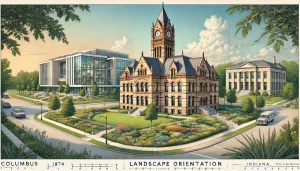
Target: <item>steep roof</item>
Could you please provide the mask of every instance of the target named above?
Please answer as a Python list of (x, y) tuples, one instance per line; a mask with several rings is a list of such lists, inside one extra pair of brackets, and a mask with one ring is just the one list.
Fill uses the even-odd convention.
[(280, 63), (273, 63), (263, 60), (254, 60), (256, 61), (241, 62), (231, 66), (232, 67), (225, 68), (228, 69), (236, 69), (240, 67), (242, 65), (246, 63), (248, 63), (254, 65), (255, 67), (262, 68), (273, 68), (277, 69), (286, 70)]
[(158, 59), (151, 57), (144, 57), (145, 60), (149, 67), (152, 68), (154, 76), (155, 75), (160, 75), (161, 73), (161, 68), (160, 61)]
[(164, 6), (162, 6), (162, 9), (157, 19), (161, 22), (162, 25), (167, 25), (169, 19), (165, 11)]

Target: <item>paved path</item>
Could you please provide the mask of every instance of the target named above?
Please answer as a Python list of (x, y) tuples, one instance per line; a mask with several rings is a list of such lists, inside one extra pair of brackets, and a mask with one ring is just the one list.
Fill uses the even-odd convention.
[[(16, 147), (20, 147), (24, 145), (24, 143), (16, 136), (8, 129), (2, 124), (1, 125), (1, 130), (12, 142), (13, 143), (14, 143)], [(32, 151), (32, 150), (27, 147), (26, 146), (25, 151), (33, 152)], [(37, 159), (44, 159), (38, 155), (37, 154)]]
[(272, 104), (274, 107), (276, 105), (284, 102), (288, 100), (282, 100), (282, 101)]
[[(27, 114), (28, 118), (24, 119), (16, 119), (9, 114), (12, 109), (5, 109), (3, 110), (7, 115), (10, 120), (19, 125), (23, 124), (28, 127), (34, 129), (38, 129), (41, 131), (46, 131), (46, 135), (49, 137), (47, 141), (56, 144), (62, 142), (63, 144), (70, 143), (70, 149), (77, 151), (83, 151), (85, 148), (93, 154), (101, 155), (105, 159), (166, 159), (164, 158), (173, 159), (200, 159), (221, 158), (225, 158), (221, 155), (228, 151), (224, 148), (230, 148), (239, 146), (239, 142), (234, 138), (230, 139), (218, 144), (211, 147), (189, 153), (178, 154), (172, 155), (155, 155), (151, 156), (147, 155), (134, 155), (116, 152), (98, 147), (87, 142), (48, 126), (34, 120), (33, 115), (41, 111), (40, 110), (39, 106), (35, 105), (16, 99), (6, 99), (4, 100), (12, 104), (12, 108), (20, 108), (25, 110)], [(250, 135), (252, 132), (255, 137), (260, 129), (265, 135), (268, 131), (268, 128), (279, 130), (283, 124), (287, 123), (288, 121), (292, 122), (293, 118), (297, 116), (299, 112), (298, 109), (282, 108), (276, 108), (272, 105), (271, 109), (276, 111), (279, 114), (275, 117), (275, 121), (268, 126), (258, 126), (245, 132)], [(242, 135), (239, 135), (235, 138), (242, 139)], [(269, 109), (266, 106), (265, 109)]]

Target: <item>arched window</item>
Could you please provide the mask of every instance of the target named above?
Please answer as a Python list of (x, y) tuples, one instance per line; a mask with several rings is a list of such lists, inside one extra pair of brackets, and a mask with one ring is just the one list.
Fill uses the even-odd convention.
[(171, 68), (171, 79), (174, 79), (176, 74), (174, 67), (172, 70)]
[(210, 104), (212, 104), (212, 96), (210, 94)]
[(188, 96), (188, 108), (190, 106), (191, 98), (192, 97)]
[(130, 87), (132, 93), (133, 90), (133, 84), (131, 82)]
[(146, 96), (145, 99), (145, 105), (148, 106), (148, 96)]
[(158, 105), (158, 96), (154, 97), (156, 98), (156, 103), (154, 104)]
[(203, 104), (203, 101), (201, 96), (200, 101), (200, 106), (204, 105)]
[(191, 92), (191, 83), (189, 81), (188, 92)]
[(178, 98), (178, 106), (182, 106), (182, 97), (180, 95)]
[(178, 84), (178, 92), (182, 92), (182, 83), (180, 81)]
[(168, 82), (165, 82), (165, 92), (168, 92)]
[(216, 92), (216, 84), (214, 84), (214, 92)]
[(165, 106), (168, 106), (168, 96), (165, 96)]
[(141, 92), (144, 92), (144, 83), (142, 81), (141, 86)]
[(126, 98), (126, 103), (129, 104), (129, 95), (127, 95)]
[(207, 83), (205, 83), (204, 88), (204, 92), (207, 92)]
[(148, 83), (145, 83), (145, 91), (148, 92)]
[(123, 103), (125, 103), (125, 95), (123, 95)]
[(212, 84), (210, 84), (210, 86), (209, 91), (212, 92)]
[(194, 106), (194, 102), (195, 100), (194, 96), (192, 96), (192, 106)]
[(171, 88), (172, 92), (175, 92), (175, 83), (173, 82), (171, 83), (172, 89)]
[(131, 104), (133, 104), (133, 95), (131, 95)]
[(172, 96), (171, 99), (171, 106), (175, 106), (175, 96)]
[(129, 83), (127, 83), (126, 88), (127, 88), (127, 92), (129, 92)]
[(204, 91), (203, 90), (203, 86), (201, 82), (200, 84), (200, 92)]
[(141, 96), (141, 104), (143, 107), (144, 103), (144, 98), (145, 97)]
[(136, 86), (136, 92), (139, 92), (139, 83), (137, 83)]
[(147, 70), (145, 68), (145, 75), (147, 75)]
[(192, 92), (196, 91), (195, 90), (195, 86), (193, 81), (192, 86)]
[(154, 91), (157, 92), (158, 92), (158, 83), (156, 82), (154, 86)]
[(125, 84), (123, 84), (123, 90), (125, 93)]
[(136, 105), (139, 105), (139, 96), (137, 96), (136, 99)]
[(216, 105), (216, 95), (214, 95), (214, 102)]
[(128, 72), (125, 73), (125, 77), (127, 80), (128, 76)]

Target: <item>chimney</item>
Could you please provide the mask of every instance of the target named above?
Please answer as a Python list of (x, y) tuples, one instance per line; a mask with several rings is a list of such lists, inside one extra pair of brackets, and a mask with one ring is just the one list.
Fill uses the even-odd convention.
[(276, 62), (276, 57), (274, 56), (273, 55), (272, 60), (273, 64), (277, 63)]

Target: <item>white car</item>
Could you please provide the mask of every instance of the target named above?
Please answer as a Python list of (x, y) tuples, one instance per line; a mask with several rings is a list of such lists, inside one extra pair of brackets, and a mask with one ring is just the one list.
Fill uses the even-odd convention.
[(275, 112), (273, 111), (266, 111), (262, 113), (261, 113), (260, 117), (256, 120), (257, 125), (263, 125), (267, 126), (269, 122), (273, 122), (275, 117)]

